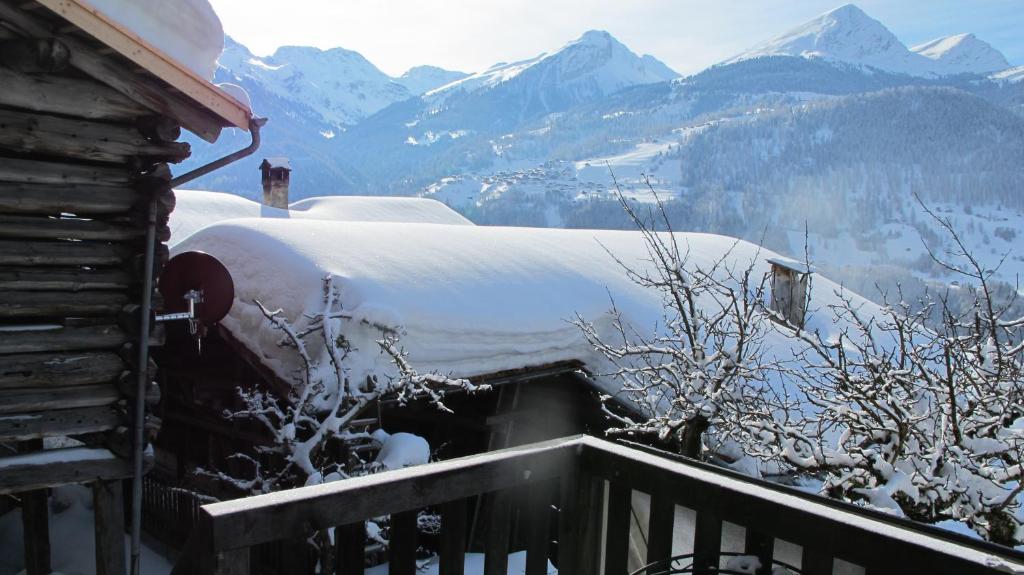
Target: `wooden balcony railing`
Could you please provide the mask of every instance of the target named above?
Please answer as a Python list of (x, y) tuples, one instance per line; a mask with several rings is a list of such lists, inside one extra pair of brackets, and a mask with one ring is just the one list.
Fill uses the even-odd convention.
[[(860, 566), (868, 573), (946, 573), (951, 574), (1024, 572), (1024, 554), (950, 532), (822, 498), (699, 463), (663, 457), (645, 450), (581, 435), (396, 471), (203, 506), (198, 524), (174, 573), (207, 572), (249, 574), (249, 547), (336, 526), (336, 573), (363, 573), (364, 520), (390, 514), (389, 574), (412, 575), (416, 570), (417, 511), (426, 507), (440, 510), (439, 562), (441, 575), (462, 575), (470, 504), (479, 495), (488, 501), (477, 523), (485, 553), (485, 575), (506, 574), (512, 516), (517, 518), (518, 547), (526, 550), (526, 574), (546, 574), (549, 560), (564, 574), (626, 575), (634, 490), (650, 495), (649, 522), (646, 531), (646, 563), (658, 564), (642, 573), (721, 573), (727, 553), (722, 552), (724, 522), (745, 528), (745, 547), (740, 553), (757, 557), (763, 567), (756, 572), (769, 574), (783, 544), (797, 559), (785, 559), (796, 574), (832, 574), (839, 560)], [(685, 543), (686, 557), (672, 561), (677, 506), (692, 510), (693, 540)]]

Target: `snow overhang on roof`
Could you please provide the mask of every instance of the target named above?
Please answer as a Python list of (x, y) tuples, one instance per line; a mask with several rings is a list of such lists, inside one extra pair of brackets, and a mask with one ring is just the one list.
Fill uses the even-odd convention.
[(264, 159), (261, 168), (265, 165), (271, 169), (284, 169), (290, 171), (292, 170), (289, 159), (286, 157), (269, 157)]
[(813, 273), (814, 269), (803, 262), (785, 257), (768, 257), (765, 261), (774, 266), (789, 270), (799, 274), (804, 274)]
[[(200, 76), (195, 71), (100, 11), (88, 0), (35, 0), (41, 5), (58, 15), (108, 48), (139, 66), (143, 71), (186, 97), (192, 105), (201, 107), (212, 114), (219, 122), (221, 127), (234, 127), (248, 131), (252, 114), (247, 105)], [(215, 140), (220, 130), (204, 129), (188, 119), (177, 117), (184, 127), (211, 142)], [(59, 33), (57, 39), (64, 40)]]

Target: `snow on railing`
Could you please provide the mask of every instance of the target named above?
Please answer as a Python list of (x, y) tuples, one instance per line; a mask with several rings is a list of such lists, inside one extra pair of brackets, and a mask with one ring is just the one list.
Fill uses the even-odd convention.
[[(1024, 554), (1014, 550), (697, 463), (582, 435), (318, 485), (206, 505), (174, 572), (249, 573), (250, 546), (334, 527), (334, 563), (320, 572), (364, 573), (365, 520), (391, 515), (388, 573), (410, 575), (417, 571), (417, 513), (426, 507), (440, 511), (441, 521), (438, 548), (441, 575), (462, 574), (467, 547), (480, 545), (485, 553), (484, 574), (507, 573), (509, 551), (526, 549), (526, 575), (548, 574), (549, 559), (565, 574), (592, 574), (623, 575), (639, 566), (630, 557), (630, 533), (640, 527), (647, 548), (644, 561), (655, 566), (637, 573), (780, 573), (831, 574), (840, 561), (863, 567), (867, 572), (988, 573), (1024, 572)], [(470, 502), (482, 496), (479, 540), (467, 541)], [(742, 527), (743, 552), (723, 548), (723, 525)], [(644, 514), (635, 491), (649, 496), (646, 525), (634, 525)], [(672, 533), (689, 517), (693, 535)]]

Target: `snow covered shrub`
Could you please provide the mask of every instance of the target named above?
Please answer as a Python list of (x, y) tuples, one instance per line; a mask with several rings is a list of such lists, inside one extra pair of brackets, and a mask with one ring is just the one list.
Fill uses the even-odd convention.
[[(233, 458), (249, 461), (253, 476), (242, 478), (232, 476), (220, 470), (205, 471), (245, 492), (259, 493), (344, 478), (350, 474), (345, 462), (334, 459), (328, 445), (332, 441), (347, 442), (370, 439), (370, 434), (351, 432), (350, 424), (368, 405), (382, 397), (395, 397), (401, 402), (416, 399), (428, 401), (443, 410), (448, 410), (443, 401), (446, 390), (459, 389), (472, 392), (481, 389), (464, 379), (455, 379), (436, 373), (419, 374), (399, 346), (400, 328), (354, 320), (341, 304), (339, 289), (333, 284), (333, 275), (323, 278), (323, 308), (299, 329), (288, 320), (280, 309), (272, 310), (259, 301), (255, 302), (272, 328), (281, 332), (280, 346), (293, 348), (301, 361), (292, 386), (286, 396), (269, 390), (239, 388), (238, 393), (244, 405), (242, 410), (224, 412), (226, 419), (242, 419), (260, 422), (271, 439), (271, 445), (257, 448), (259, 458), (243, 453), (233, 454)], [(362, 381), (351, 381), (346, 368), (346, 359), (353, 349), (345, 335), (344, 325), (355, 323), (359, 329), (376, 330), (379, 334), (376, 343), (395, 368), (395, 372)], [(321, 369), (307, 345), (307, 338), (318, 337), (326, 352), (329, 369)]]
[[(803, 343), (786, 375), (796, 383), (800, 396), (784, 403), (766, 395), (758, 398), (730, 434), (752, 455), (825, 480), (821, 491), (833, 497), (866, 504), (928, 523), (950, 520), (963, 522), (987, 539), (1012, 546), (1024, 543), (1024, 517), (1020, 501), (1024, 440), (1024, 345), (1020, 344), (1024, 318), (1010, 319), (1008, 306), (996, 305), (990, 283), (991, 273), (970, 254), (948, 221), (939, 219), (959, 249), (950, 254), (963, 265), (935, 260), (976, 287), (971, 307), (952, 306), (946, 297), (929, 295), (914, 307), (901, 300), (869, 315), (846, 297), (829, 310), (844, 327), (837, 337), (797, 331), (793, 335)], [(929, 316), (937, 311), (943, 319), (937, 327), (929, 326)]]
[(592, 345), (615, 367), (611, 372), (600, 375), (619, 380), (622, 389), (617, 399), (626, 401), (644, 417), (627, 416), (607, 407), (612, 398), (604, 396), (605, 410), (613, 422), (609, 434), (654, 436), (663, 442), (675, 443), (682, 454), (700, 458), (709, 442), (706, 433), (719, 440), (725, 436), (720, 431), (732, 426), (746, 397), (760, 389), (774, 367), (766, 363), (763, 342), (769, 314), (761, 303), (767, 283), (766, 277), (753, 277), (753, 261), (737, 264), (727, 253), (706, 270), (690, 264), (686, 248), (677, 243), (660, 202), (656, 216), (669, 232), (655, 232), (655, 225), (642, 218), (620, 194), (621, 204), (645, 241), (651, 265), (631, 265), (611, 254), (631, 280), (642, 287), (660, 292), (664, 302), (663, 324), (651, 334), (641, 333), (624, 322), (613, 301), (610, 312), (614, 336), (608, 337), (580, 315), (574, 321)]

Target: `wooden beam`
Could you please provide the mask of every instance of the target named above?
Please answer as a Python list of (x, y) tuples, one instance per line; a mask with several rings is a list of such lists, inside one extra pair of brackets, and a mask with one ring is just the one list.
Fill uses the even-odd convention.
[(126, 553), (125, 555), (123, 490), (121, 481), (98, 481), (92, 484), (94, 511), (96, 575), (124, 575), (126, 571)]
[(115, 381), (127, 368), (119, 356), (111, 352), (72, 352), (70, 353), (45, 353), (23, 354), (0, 356), (0, 389), (26, 387), (62, 387)]
[(11, 318), (72, 317), (105, 316), (115, 316), (129, 301), (129, 297), (126, 293), (114, 291), (82, 291), (78, 292), (42, 291), (7, 291), (0, 294), (0, 319)]
[(134, 227), (113, 224), (96, 220), (74, 219), (60, 219), (28, 216), (0, 215), (0, 238), (54, 239), (122, 241), (139, 238), (145, 235), (145, 230), (142, 226)]
[(69, 54), (67, 47), (55, 40), (42, 38), (38, 39), (17, 38), (3, 41), (0, 45), (0, 64), (20, 72), (38, 74), (52, 74), (62, 71), (68, 66)]
[(13, 267), (0, 267), (0, 292), (19, 291), (65, 291), (76, 292), (86, 290), (127, 290), (135, 286), (136, 282), (127, 271), (117, 268), (98, 268), (53, 267), (49, 268), (31, 267)]
[(21, 492), (63, 485), (87, 483), (99, 480), (116, 480), (132, 476), (132, 465), (130, 461), (114, 457), (110, 452), (104, 449), (82, 448), (68, 448), (44, 451), (8, 457), (0, 458), (0, 466), (4, 471), (0, 476), (0, 494)]
[(38, 241), (16, 241), (0, 239), (0, 265), (15, 266), (62, 266), (75, 265), (100, 266), (121, 265), (132, 257), (135, 251), (122, 244), (111, 244), (102, 242)]
[(23, 329), (6, 329), (0, 332), (0, 354), (12, 354), (88, 350), (115, 349), (130, 340), (122, 329), (113, 325), (97, 325), (93, 326), (71, 327), (27, 326)]
[[(51, 575), (51, 548), (49, 536), (48, 499), (46, 490), (37, 490), (22, 494), (21, 508), (25, 570), (28, 575)], [(5, 478), (0, 478), (1, 485)]]
[[(129, 184), (132, 180), (131, 173), (124, 167), (93, 166), (89, 165), (0, 157), (0, 182), (52, 184), (113, 185)], [(0, 2), (0, 11), (7, 5)]]
[(111, 407), (91, 407), (79, 409), (64, 409), (44, 412), (22, 413), (6, 416), (0, 416), (0, 441), (22, 441), (47, 437), (71, 436), (110, 430), (118, 426), (120, 422), (119, 414)]
[[(131, 99), (157, 113), (177, 119), (181, 124), (200, 137), (212, 143), (217, 139), (221, 130), (221, 120), (190, 98), (178, 97), (172, 95), (143, 76), (134, 74), (128, 67), (114, 58), (97, 53), (94, 47), (87, 42), (65, 34), (59, 34), (55, 37), (70, 50), (70, 64), (85, 74), (107, 85)], [(4, 1), (0, 6), (0, 17), (30, 36), (44, 38), (53, 36), (49, 25), (41, 18), (24, 12)], [(63, 7), (75, 8), (66, 2), (53, 5), (55, 12), (61, 13)]]
[(25, 389), (10, 389), (0, 390), (0, 415), (52, 410), (81, 408), (110, 405), (118, 401), (121, 397), (117, 389), (112, 385), (97, 384), (91, 385), (57, 388)]
[(64, 213), (82, 216), (126, 213), (145, 202), (145, 196), (129, 186), (102, 186), (7, 183), (0, 183), (0, 213), (30, 215), (28, 214), (57, 215)]
[(115, 163), (125, 163), (134, 157), (158, 158), (162, 161), (177, 163), (190, 155), (190, 144), (175, 142), (152, 142), (142, 135), (135, 126), (98, 122), (92, 120), (68, 118), (33, 112), (0, 109), (0, 149), (12, 152), (46, 155), (81, 160)]
[(89, 79), (79, 79), (53, 75), (31, 75), (0, 67), (0, 85), (5, 86), (0, 92), (0, 105), (39, 112), (53, 113), (90, 119), (120, 122), (127, 122), (148, 114), (148, 109), (104, 85)]

